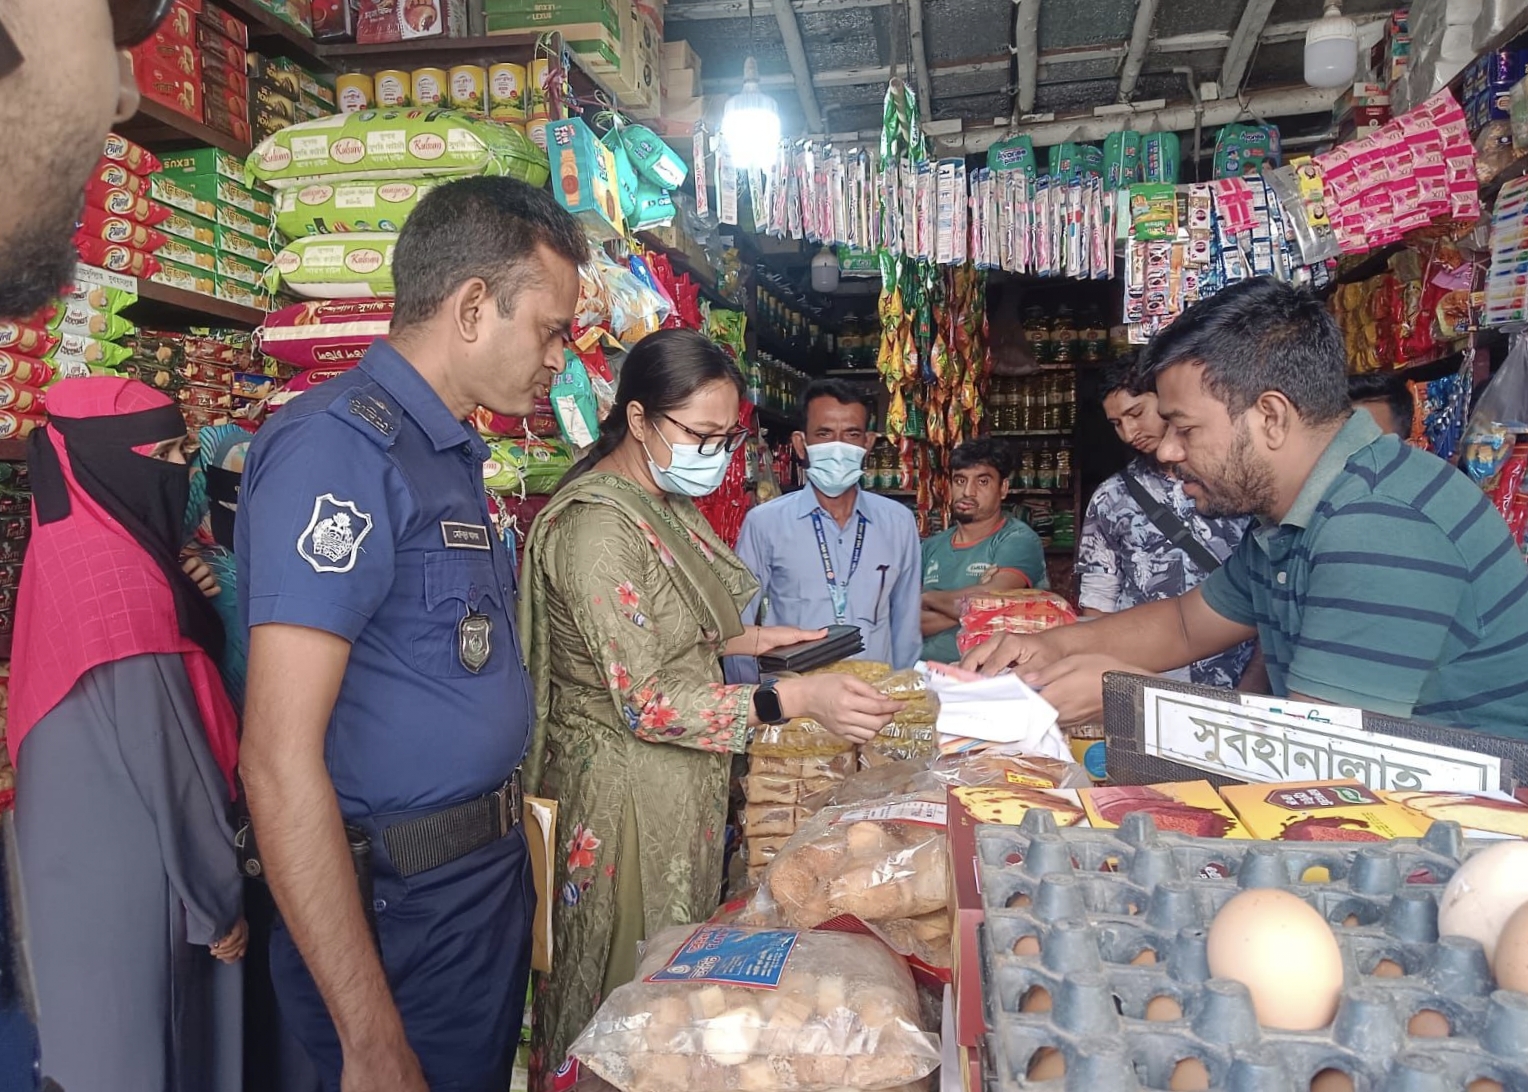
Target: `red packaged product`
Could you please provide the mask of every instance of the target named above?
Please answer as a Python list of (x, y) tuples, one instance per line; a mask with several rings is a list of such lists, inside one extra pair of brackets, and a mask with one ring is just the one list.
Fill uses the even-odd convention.
[(0, 410), (7, 410), (20, 413), (43, 412), (45, 397), (41, 390), (31, 387), (0, 380)]
[(291, 380), (286, 386), (286, 392), (300, 393), (329, 380), (336, 378), (352, 369), (355, 364), (339, 367), (313, 368), (303, 372)]
[(1520, 492), (1514, 495), (1506, 518), (1511, 533), (1519, 548), (1523, 548), (1528, 537), (1528, 495)]
[(241, 47), (247, 49), (249, 40), (247, 25), (231, 14), (213, 5), (209, 4), (202, 8), (199, 17), (201, 23), (212, 28)]
[(0, 411), (0, 439), (17, 439), (24, 438), (46, 422), (46, 417), (41, 414), (18, 413), (9, 411)]
[(244, 102), (246, 108), (249, 95), (249, 82), (247, 74), (242, 70), (222, 62), (206, 59), (203, 64), (203, 80), (209, 104), (214, 97), (211, 89), (218, 88), (224, 92), (223, 99), (227, 101), (227, 95), (231, 93)]
[(95, 267), (140, 278), (150, 278), (162, 268), (159, 262), (150, 255), (127, 246), (85, 236), (77, 232), (73, 240), (77, 251), (84, 262)]
[(102, 159), (120, 165), (133, 174), (142, 177), (157, 172), (163, 168), (159, 159), (149, 151), (136, 143), (115, 133), (109, 133), (106, 139)]
[(241, 71), (247, 71), (247, 54), (244, 48), (212, 27), (203, 24), (197, 27), (196, 42), (204, 57), (209, 61), (216, 60)]
[(357, 363), (374, 341), (388, 333), (392, 315), (392, 300), (306, 301), (270, 313), (258, 333), (259, 350), (279, 361), (301, 369)]
[(0, 350), (0, 381), (38, 388), (44, 387), (52, 381), (54, 372), (50, 365), (39, 359), (19, 353)]
[(252, 143), (252, 133), (248, 119), (247, 102), (228, 92), (210, 87), (204, 105), (204, 123), (210, 127), (227, 134), (244, 143)]
[(1035, 633), (1077, 621), (1077, 614), (1065, 599), (1055, 593), (1033, 589), (975, 595), (968, 599), (962, 612), (961, 625), (956, 644), (962, 653), (1000, 633)]
[(192, 384), (182, 388), (177, 394), (177, 400), (183, 407), (192, 408), (229, 410), (232, 405), (232, 395), (228, 386)]
[(1505, 519), (1509, 519), (1513, 503), (1528, 471), (1528, 443), (1519, 443), (1515, 445), (1511, 454), (1499, 473), (1495, 485), (1491, 491), (1491, 498), (1494, 505)]
[(123, 245), (150, 254), (164, 245), (167, 239), (164, 234), (129, 218), (110, 214), (100, 209), (87, 207), (83, 212), (76, 232), (90, 238)]
[[(143, 97), (200, 122), (203, 116), (200, 65), (200, 57), (193, 53), (188, 58), (183, 55), (172, 64), (165, 63), (150, 54), (142, 53), (144, 46), (130, 52), (136, 83)], [(193, 71), (184, 71), (189, 64)]]
[(8, 350), (12, 353), (37, 358), (43, 357), (56, 348), (61, 339), (44, 328), (11, 321), (0, 321), (0, 350)]
[(96, 168), (87, 186), (87, 199), (91, 192), (102, 193), (114, 189), (123, 189), (136, 196), (148, 196), (150, 189), (150, 182), (145, 178), (134, 174), (121, 165), (103, 160)]
[(93, 180), (86, 188), (86, 205), (102, 210), (114, 216), (122, 216), (148, 226), (157, 225), (170, 217), (171, 210), (145, 196), (139, 196), (126, 189), (110, 189)]

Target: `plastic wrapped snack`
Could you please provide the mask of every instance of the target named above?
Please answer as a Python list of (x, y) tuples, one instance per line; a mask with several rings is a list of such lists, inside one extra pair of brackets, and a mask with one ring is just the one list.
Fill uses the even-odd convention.
[(905, 963), (878, 941), (864, 936), (710, 925), (666, 930), (650, 941), (635, 981), (614, 991), (570, 1049), (573, 1057), (624, 1092), (833, 1092), (838, 1089), (890, 1090), (920, 1083), (939, 1065), (939, 1039), (921, 1029), (916, 989)]
[(1061, 625), (1074, 623), (1078, 620), (1075, 611), (1065, 599), (1055, 593), (1031, 589), (972, 596), (966, 600), (957, 641), (958, 648), (963, 653), (998, 633), (1036, 633)]
[(881, 804), (826, 809), (800, 828), (767, 869), (757, 903), (763, 914), (772, 906), (783, 921), (797, 928), (812, 928), (841, 915), (850, 915), (870, 924), (918, 917), (946, 909), (949, 866), (945, 838), (945, 807), (942, 791), (931, 791), (892, 799)]

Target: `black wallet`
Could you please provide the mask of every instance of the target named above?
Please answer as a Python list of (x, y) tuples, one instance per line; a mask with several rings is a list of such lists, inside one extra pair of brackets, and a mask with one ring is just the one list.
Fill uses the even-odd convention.
[(827, 626), (827, 636), (819, 639), (780, 647), (758, 657), (759, 670), (767, 673), (790, 672), (804, 672), (849, 658), (863, 651), (863, 638), (859, 627), (848, 625)]

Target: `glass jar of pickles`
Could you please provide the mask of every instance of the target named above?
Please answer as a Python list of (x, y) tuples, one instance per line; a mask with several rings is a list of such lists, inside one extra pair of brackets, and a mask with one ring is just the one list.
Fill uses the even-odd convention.
[(1031, 490), (1036, 488), (1036, 480), (1037, 472), (1035, 451), (1030, 450), (1021, 453), (1018, 472), (1018, 485), (1020, 489)]
[(1050, 361), (1056, 363), (1074, 363), (1078, 356), (1078, 328), (1070, 307), (1064, 305), (1058, 309), (1056, 317), (1051, 327), (1051, 350)]
[(1023, 336), (1032, 357), (1039, 363), (1048, 363), (1053, 360), (1051, 330), (1049, 321), (1040, 307), (1032, 306), (1026, 310), (1022, 325)]

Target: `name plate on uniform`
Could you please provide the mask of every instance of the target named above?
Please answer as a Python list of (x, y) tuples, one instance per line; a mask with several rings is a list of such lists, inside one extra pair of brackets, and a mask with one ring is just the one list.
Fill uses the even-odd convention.
[(485, 525), (450, 521), (441, 521), (440, 526), (445, 547), (457, 549), (469, 549), (487, 551), (491, 550), (490, 532)]

